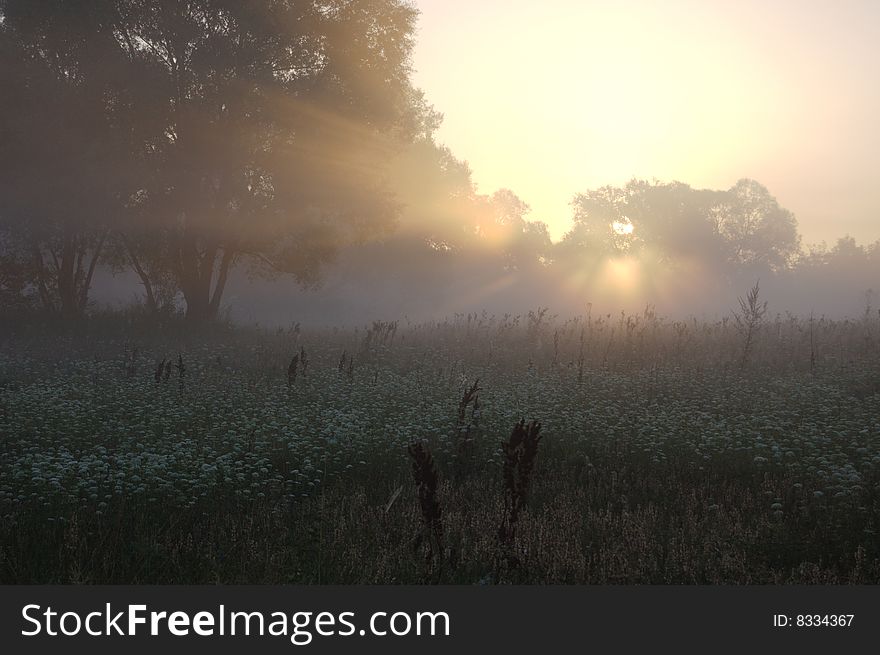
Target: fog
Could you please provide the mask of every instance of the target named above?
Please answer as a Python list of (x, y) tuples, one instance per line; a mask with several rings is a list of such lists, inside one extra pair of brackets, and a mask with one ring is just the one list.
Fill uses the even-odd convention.
[(525, 0), (0, 0), (0, 583), (99, 585), (163, 584), (406, 585), (855, 585), (880, 583), (880, 257), (878, 3)]
[[(437, 61), (416, 77), (414, 62), (420, 33), (434, 49), (435, 7), (420, 21), (416, 7), (392, 0), (376, 3), (280, 3), (252, 13), (206, 4), (161, 11), (162, 3), (115, 2), (117, 11), (61, 9), (8, 0), (0, 4), (3, 78), (0, 189), (0, 299), (6, 309), (74, 316), (118, 308), (267, 325), (361, 323), (379, 319), (422, 321), (469, 313), (516, 314), (543, 307), (561, 316), (650, 311), (669, 317), (724, 317), (757, 282), (771, 312), (856, 317), (875, 310), (872, 290), (880, 285), (880, 237), (859, 209), (859, 242), (834, 226), (851, 224), (846, 202), (819, 227), (811, 213), (809, 234), (802, 234), (798, 217), (761, 175), (788, 190), (806, 182), (783, 162), (768, 170), (768, 160), (726, 159), (725, 148), (689, 148), (687, 112), (634, 94), (621, 120), (611, 107), (572, 115), (569, 102), (543, 89), (528, 126), (480, 114), (467, 142), (453, 127), (472, 110), (449, 96), (450, 107), (435, 106), (432, 90)], [(747, 138), (728, 124), (741, 113), (735, 96), (720, 104), (702, 105), (702, 130), (711, 124), (716, 145), (736, 140), (740, 151), (764, 152), (770, 135), (766, 124)], [(610, 68), (636, 75), (633, 88), (678, 95), (687, 72), (632, 68), (635, 49)], [(543, 190), (521, 181), (515, 162), (539, 163), (541, 178), (582, 179), (551, 213)], [(596, 140), (577, 159), (531, 145), (560, 142), (560, 131), (574, 140), (582, 131), (620, 133), (617, 148)], [(830, 187), (811, 186), (793, 202), (828, 207), (840, 194)], [(708, 187), (698, 170), (721, 163), (734, 184)], [(869, 161), (855, 156), (842, 162), (850, 180), (864, 180)], [(671, 145), (690, 160), (684, 169), (653, 156)], [(502, 93), (502, 77), (485, 78), (479, 99)], [(512, 179), (487, 188), (485, 168), (492, 164)], [(579, 87), (578, 102), (604, 97), (601, 86)], [(560, 63), (553, 80), (574, 77), (569, 60)], [(751, 23), (740, 15), (728, 27), (747, 33)], [(811, 234), (836, 234), (828, 244), (812, 245)], [(492, 157), (484, 157), (487, 134), (497, 134)], [(475, 53), (473, 70), (462, 69), (463, 80), (483, 69)], [(744, 47), (741, 62), (753, 61), (757, 52)], [(647, 137), (667, 130), (662, 147)], [(620, 181), (621, 170), (647, 172)], [(718, 61), (730, 60), (734, 38)], [(479, 172), (467, 162), (476, 148)], [(825, 160), (835, 178), (842, 167)], [(720, 16), (701, 17), (716, 27)]]
[[(875, 290), (880, 288), (880, 247), (843, 237), (830, 247), (804, 249), (796, 230), (796, 218), (774, 203), (767, 190), (753, 182), (722, 192), (696, 191), (682, 184), (631, 183), (627, 189), (603, 189), (591, 199), (613, 197), (620, 206), (597, 206), (581, 195), (576, 227), (557, 243), (550, 240), (543, 224), (528, 221), (528, 207), (511, 192), (463, 196), (412, 180), (430, 180), (434, 173), (409, 167), (406, 184), (409, 200), (391, 234), (339, 250), (326, 262), (313, 285), (303, 286), (287, 275), (264, 279), (237, 268), (228, 281), (220, 314), (238, 323), (268, 325), (360, 325), (376, 320), (426, 321), (448, 318), (456, 314), (522, 314), (543, 307), (560, 316), (653, 312), (672, 319), (693, 317), (712, 320), (730, 316), (741, 296), (757, 282), (771, 314), (859, 318), (878, 309)], [(93, 296), (97, 304), (119, 307), (140, 302), (142, 288), (133, 274), (103, 269), (95, 282)], [(752, 196), (741, 210), (754, 222), (751, 234), (736, 220), (737, 195)], [(677, 210), (651, 209), (650, 200), (659, 204), (675, 196)], [(712, 207), (688, 211), (683, 206), (708, 202)], [(184, 300), (178, 296), (174, 305), (182, 310)]]

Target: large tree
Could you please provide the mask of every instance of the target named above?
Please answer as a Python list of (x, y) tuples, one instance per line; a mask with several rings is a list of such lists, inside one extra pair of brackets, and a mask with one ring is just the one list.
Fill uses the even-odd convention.
[(182, 293), (190, 318), (215, 317), (230, 271), (237, 261), (249, 260), (253, 270), (269, 273), (290, 272), (303, 282), (315, 280), (320, 266), (340, 244), (356, 241), (392, 225), (397, 205), (384, 186), (383, 165), (399, 145), (432, 128), (436, 117), (409, 83), (409, 63), (416, 10), (401, 0), (88, 0), (84, 2), (1, 0), (4, 91), (3, 114), (4, 165), (0, 212), (24, 243), (32, 244), (33, 287), (48, 304), (82, 309), (93, 270), (108, 243), (114, 245), (116, 262), (127, 261), (141, 278), (150, 304), (170, 277)]
[(163, 259), (168, 261), (186, 301), (189, 318), (215, 317), (232, 265), (247, 258), (255, 271), (292, 273), (302, 282), (315, 280), (319, 267), (341, 244), (357, 240), (391, 225), (397, 205), (383, 187), (383, 165), (395, 148), (423, 128), (430, 114), (409, 82), (409, 60), (416, 11), (399, 0), (264, 1), (196, 0), (185, 2), (120, 0), (118, 38), (131, 59), (148, 59), (163, 71), (164, 135), (154, 154), (154, 172), (141, 199), (142, 233), (132, 229), (128, 237), (135, 258), (145, 232), (150, 237), (140, 254), (156, 257), (155, 233), (162, 234)]
[(679, 182), (664, 183), (632, 180), (623, 187), (607, 186), (577, 194), (572, 202), (574, 225), (559, 250), (568, 256), (588, 252), (598, 257), (637, 252), (642, 256), (673, 266), (678, 261), (701, 259), (709, 270), (722, 264), (732, 271), (759, 268), (777, 271), (791, 264), (800, 247), (796, 221), (791, 212), (781, 207), (764, 186), (744, 178), (731, 188), (723, 191), (696, 189)]
[(20, 0), (0, 0), (0, 149), (0, 225), (4, 249), (4, 266), (20, 283), (19, 291), (33, 296), (45, 307), (68, 316), (81, 313), (86, 305), (92, 277), (111, 230), (140, 181), (136, 151), (149, 124), (135, 119), (133, 105), (142, 104), (137, 96), (140, 86), (129, 84), (134, 74), (148, 80), (145, 70), (135, 70), (120, 53), (113, 30), (115, 8), (111, 2), (27, 2)]
[(729, 262), (738, 267), (765, 268), (775, 271), (783, 269), (792, 263), (800, 248), (800, 240), (794, 215), (788, 210), (780, 206), (776, 198), (771, 195), (767, 188), (752, 179), (742, 179), (727, 191), (723, 200), (712, 214), (713, 223), (728, 245)]

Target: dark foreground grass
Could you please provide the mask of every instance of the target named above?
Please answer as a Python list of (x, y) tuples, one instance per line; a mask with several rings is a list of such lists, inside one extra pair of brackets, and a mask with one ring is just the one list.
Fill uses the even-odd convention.
[[(754, 365), (740, 372), (742, 343), (726, 326), (666, 324), (653, 318), (616, 342), (609, 325), (585, 320), (558, 325), (464, 317), (443, 324), (346, 330), (266, 332), (220, 329), (193, 335), (177, 324), (161, 329), (102, 323), (52, 335), (7, 331), (0, 367), (0, 472), (0, 581), (7, 583), (368, 583), (808, 584), (880, 582), (880, 548), (876, 535), (880, 513), (880, 400), (877, 359), (860, 323), (824, 324), (818, 354), (803, 349), (803, 323), (768, 326), (751, 343)], [(543, 422), (522, 482), (512, 430), (522, 416)], [(291, 375), (292, 355), (310, 363)], [(163, 358), (176, 368), (155, 375)]]
[(858, 513), (829, 519), (829, 511), (775, 518), (764, 510), (769, 496), (785, 496), (791, 482), (783, 476), (741, 477), (718, 475), (714, 482), (671, 465), (649, 472), (648, 466), (595, 453), (596, 468), (587, 473), (558, 454), (544, 460), (531, 504), (519, 521), (516, 540), (517, 567), (497, 570), (497, 526), (504, 512), (504, 500), (492, 478), (440, 484), (446, 544), (442, 574), (426, 573), (424, 554), (417, 541), (421, 519), (413, 490), (407, 489), (388, 511), (384, 509), (398, 481), (346, 480), (313, 497), (283, 507), (270, 501), (246, 503), (218, 494), (185, 511), (167, 512), (160, 506), (121, 499), (100, 517), (87, 509), (71, 512), (63, 523), (18, 519), (14, 530), (4, 529), (2, 567), (4, 583), (303, 583), (368, 584), (437, 582), (466, 584), (502, 582), (523, 583), (655, 584), (876, 583), (880, 578), (880, 561), (875, 539), (864, 538), (875, 519)]

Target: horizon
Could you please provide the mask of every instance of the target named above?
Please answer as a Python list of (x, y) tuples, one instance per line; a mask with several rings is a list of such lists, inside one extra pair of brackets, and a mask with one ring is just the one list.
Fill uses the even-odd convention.
[(118, 17), (112, 3), (89, 10), (6, 0), (0, 4), (0, 37), (8, 91), (0, 105), (4, 157), (0, 161), (0, 303), (11, 308), (80, 316), (108, 300), (210, 320), (227, 311), (255, 320), (296, 318), (434, 317), (481, 310), (501, 313), (543, 307), (577, 316), (589, 302), (596, 309), (638, 311), (651, 304), (663, 316), (708, 315), (727, 310), (757, 280), (775, 310), (861, 316), (869, 289), (880, 289), (880, 189), (871, 178), (880, 167), (880, 93), (870, 69), (880, 36), (880, 6), (852, 0), (842, 6), (744, 3), (553, 1), (539, 5), (491, 0), (466, 5), (460, 0), (256, 3), (250, 10), (199, 0), (156, 15), (159, 4), (133, 3)]
[[(442, 587), (584, 586), (816, 588), (880, 584), (880, 187), (880, 88), (870, 67), (880, 50), (880, 3), (717, 2), (454, 0), (100, 0), (0, 0), (0, 459), (0, 581), (6, 585), (90, 586), (224, 585), (232, 606), (235, 586)], [(357, 602), (284, 614), (241, 605), (212, 633), (199, 612), (153, 612), (151, 637), (251, 635), (302, 646), (324, 637), (383, 637), (412, 651), (412, 637), (453, 636), (453, 647), (500, 630), (528, 651), (550, 642), (553, 614), (584, 632), (577, 603), (561, 614), (545, 602), (494, 605), (499, 622), (456, 604), (422, 603), (413, 615), (358, 592)], [(753, 595), (741, 614), (759, 637), (784, 626), (835, 631), (867, 623), (859, 605), (769, 600), (761, 616)], [(23, 637), (93, 635), (88, 615), (22, 600)], [(130, 637), (143, 636), (145, 604), (130, 605)], [(663, 624), (646, 597), (647, 628)], [(640, 619), (627, 599), (621, 623)], [(107, 603), (107, 634), (118, 617)]]
[[(459, 0), (414, 0), (419, 13), (413, 61), (413, 80), (444, 118), (436, 138), (469, 164), (481, 194), (508, 187), (532, 207), (528, 219), (546, 222), (555, 242), (572, 226), (571, 200), (576, 193), (607, 185), (619, 186), (631, 179), (678, 181), (696, 188), (729, 188), (742, 178), (758, 179), (797, 219), (805, 246), (834, 243), (848, 234), (864, 245), (880, 239), (880, 188), (872, 180), (880, 165), (880, 127), (871, 117), (880, 113), (880, 93), (872, 66), (880, 36), (880, 4), (855, 0), (836, 4), (792, 2), (701, 3), (681, 0), (661, 5), (640, 0), (625, 3), (552, 1), (540, 4), (491, 0), (471, 4)], [(516, 36), (525, 34), (526, 44), (546, 44), (547, 57), (536, 57)], [(571, 84), (580, 74), (582, 85)]]

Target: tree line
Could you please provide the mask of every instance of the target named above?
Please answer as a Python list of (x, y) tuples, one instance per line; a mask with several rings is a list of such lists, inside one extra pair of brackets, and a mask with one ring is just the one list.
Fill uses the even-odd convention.
[(140, 283), (144, 307), (153, 312), (183, 305), (187, 317), (201, 321), (218, 316), (231, 275), (242, 271), (261, 278), (287, 275), (303, 286), (317, 284), (330, 261), (381, 281), (402, 274), (413, 291), (490, 290), (500, 276), (551, 289), (566, 282), (579, 294), (600, 279), (609, 261), (637, 260), (653, 280), (699, 276), (715, 280), (800, 274), (851, 266), (870, 279), (880, 271), (880, 248), (843, 239), (831, 249), (804, 251), (794, 217), (759, 183), (744, 178), (728, 190), (699, 190), (682, 183), (637, 180), (578, 193), (571, 202), (573, 226), (558, 244), (513, 191), (478, 194), (467, 165), (433, 139), (442, 118), (412, 84), (410, 63), (417, 12), (403, 0), (271, 0), (244, 3), (231, 0), (88, 0), (83, 2), (0, 0), (0, 256), (0, 303), (5, 307), (39, 307), (69, 318), (85, 312), (97, 269), (130, 270)]

